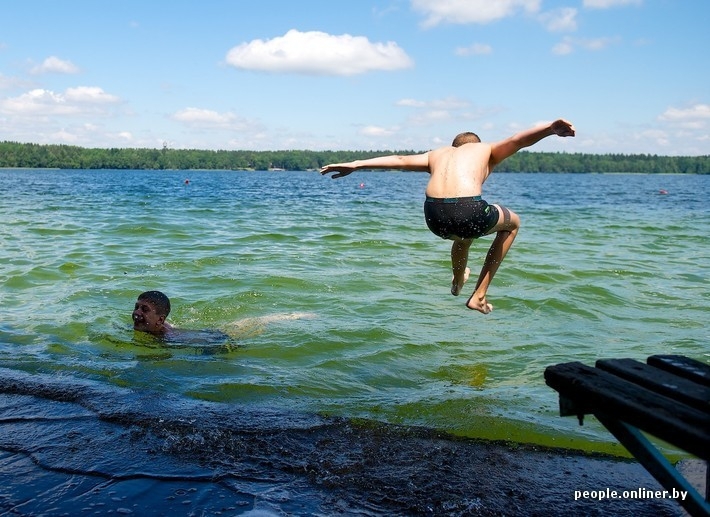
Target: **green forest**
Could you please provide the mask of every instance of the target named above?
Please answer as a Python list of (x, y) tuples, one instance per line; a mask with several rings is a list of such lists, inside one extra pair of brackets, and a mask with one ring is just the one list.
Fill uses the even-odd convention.
[[(299, 150), (268, 151), (224, 150), (176, 150), (165, 147), (161, 149), (105, 148), (87, 148), (65, 145), (46, 145), (0, 141), (0, 168), (108, 169), (185, 170), (195, 169), (212, 170), (267, 170), (274, 169), (290, 171), (315, 170), (326, 164), (344, 162), (388, 154), (410, 154), (423, 151), (402, 150), (398, 151), (321, 151)], [(496, 168), (496, 172), (611, 173), (661, 173), (710, 174), (710, 155), (700, 156), (674, 156), (607, 154), (561, 153), (522, 151), (506, 160)]]

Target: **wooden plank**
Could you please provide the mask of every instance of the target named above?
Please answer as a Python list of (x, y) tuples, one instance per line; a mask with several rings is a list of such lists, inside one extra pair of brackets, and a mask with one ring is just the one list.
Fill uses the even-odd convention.
[(586, 412), (598, 412), (625, 422), (678, 447), (702, 459), (710, 459), (710, 415), (682, 404), (599, 369), (587, 366), (578, 362), (560, 364), (546, 368), (545, 375), (546, 383), (562, 395), (578, 403), (580, 408)]
[(704, 386), (686, 378), (677, 376), (673, 373), (646, 364), (632, 359), (605, 359), (596, 361), (596, 367), (670, 398), (700, 410), (710, 413), (710, 386)]
[(678, 355), (654, 355), (647, 358), (647, 363), (652, 366), (668, 371), (706, 386), (710, 386), (710, 365), (694, 359)]

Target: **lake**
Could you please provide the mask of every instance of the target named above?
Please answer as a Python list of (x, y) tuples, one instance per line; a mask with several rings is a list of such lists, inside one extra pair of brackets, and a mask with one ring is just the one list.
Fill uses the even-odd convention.
[[(50, 170), (1, 170), (0, 246), (0, 366), (29, 373), (56, 373), (139, 390), (150, 389), (196, 399), (429, 427), (468, 437), (501, 439), (593, 450), (616, 450), (615, 440), (591, 418), (580, 428), (575, 419), (558, 417), (557, 394), (543, 383), (544, 367), (569, 360), (592, 364), (597, 358), (630, 357), (642, 360), (653, 354), (682, 354), (708, 362), (710, 227), (710, 177), (690, 175), (494, 174), (485, 187), (484, 198), (510, 207), (522, 217), (522, 230), (488, 292), (495, 312), (484, 316), (463, 307), (474, 282), (458, 298), (450, 295), (449, 243), (429, 233), (423, 220), (422, 203), (427, 174), (400, 172), (359, 172), (335, 181), (314, 172)], [(174, 305), (169, 319), (175, 327), (198, 330), (221, 329), (236, 337), (230, 347), (198, 343), (173, 346), (132, 330), (130, 315), (138, 293), (151, 289), (163, 290)], [(473, 244), (469, 265), (475, 278), (492, 237)], [(307, 317), (278, 320), (292, 313), (305, 313)], [(265, 315), (277, 321), (258, 323)]]

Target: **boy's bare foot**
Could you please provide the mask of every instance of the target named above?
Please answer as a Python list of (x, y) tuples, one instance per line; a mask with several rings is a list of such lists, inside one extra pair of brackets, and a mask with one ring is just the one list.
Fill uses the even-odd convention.
[(468, 279), (470, 274), (470, 268), (466, 267), (464, 271), (464, 275), (463, 280), (460, 285), (456, 281), (455, 277), (452, 279), (451, 294), (457, 296), (460, 294), (461, 290)]
[(478, 311), (484, 314), (488, 314), (493, 311), (493, 306), (489, 303), (487, 301), (485, 297), (480, 298), (472, 295), (467, 302), (466, 306), (470, 309)]

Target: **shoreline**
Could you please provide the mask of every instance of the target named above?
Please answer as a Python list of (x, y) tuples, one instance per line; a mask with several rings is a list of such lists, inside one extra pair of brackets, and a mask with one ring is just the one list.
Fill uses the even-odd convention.
[(600, 454), (496, 441), (465, 439), (427, 429), (309, 415), (279, 413), (268, 409), (251, 409), (111, 387), (62, 375), (29, 374), (0, 368), (0, 476), (4, 489), (0, 501), (1, 510), (19, 514), (106, 513), (149, 515), (211, 515), (226, 514), (277, 515), (349, 514), (372, 515), (684, 515), (675, 500), (654, 498), (597, 500), (574, 497), (577, 492), (606, 490), (647, 494), (663, 489), (636, 461)]

